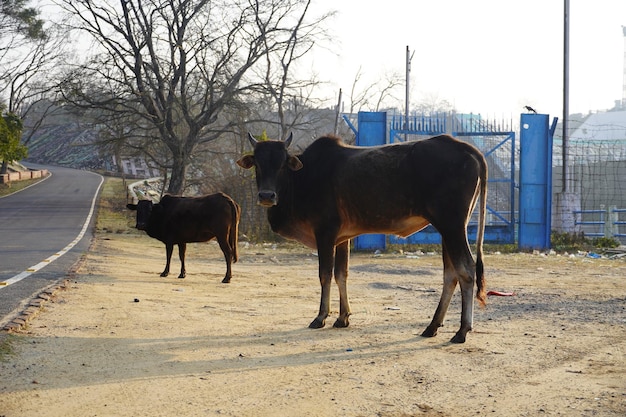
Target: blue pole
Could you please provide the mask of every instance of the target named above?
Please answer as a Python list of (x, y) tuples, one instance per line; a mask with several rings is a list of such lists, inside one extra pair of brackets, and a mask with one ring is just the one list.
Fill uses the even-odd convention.
[[(387, 143), (387, 116), (386, 112), (358, 112), (358, 133), (356, 139), (356, 146), (375, 146)], [(386, 235), (382, 234), (366, 234), (354, 238), (354, 246), (355, 250), (374, 250), (378, 249), (383, 250), (386, 248)]]
[(552, 132), (548, 126), (549, 116), (544, 114), (522, 114), (520, 126), (520, 179), (518, 248), (523, 249), (537, 249), (542, 250), (550, 248), (552, 190)]

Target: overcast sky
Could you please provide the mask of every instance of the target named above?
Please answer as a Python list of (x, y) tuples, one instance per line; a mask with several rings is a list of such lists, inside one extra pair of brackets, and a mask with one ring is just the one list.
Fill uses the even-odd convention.
[[(563, 110), (563, 0), (410, 0), (369, 1), (365, 0), (316, 0), (314, 12), (333, 9), (339, 11), (330, 26), (337, 39), (333, 44), (334, 55), (317, 51), (315, 55), (314, 68), (321, 78), (332, 81), (331, 90), (343, 89), (345, 97), (359, 68), (371, 81), (386, 73), (397, 72), (404, 75), (407, 45), (414, 54), (411, 75), (411, 102), (418, 102), (427, 97), (435, 97), (451, 102), (458, 111), (500, 117), (520, 114), (524, 105), (530, 105), (540, 112), (561, 118)], [(610, 109), (622, 95), (624, 67), (624, 40), (622, 25), (626, 25), (626, 0), (570, 0), (570, 114)], [(400, 104), (405, 102), (402, 94)]]

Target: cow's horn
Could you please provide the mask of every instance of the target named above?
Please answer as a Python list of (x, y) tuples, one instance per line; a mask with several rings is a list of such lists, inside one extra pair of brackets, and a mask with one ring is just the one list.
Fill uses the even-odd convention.
[(293, 132), (290, 133), (290, 134), (284, 142), (285, 143), (285, 147), (288, 148), (290, 145), (293, 139)]
[(248, 132), (248, 138), (253, 148), (255, 147), (258, 141)]

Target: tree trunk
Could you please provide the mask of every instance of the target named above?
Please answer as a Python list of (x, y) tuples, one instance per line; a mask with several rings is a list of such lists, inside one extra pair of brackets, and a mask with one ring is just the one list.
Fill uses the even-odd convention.
[(116, 169), (118, 174), (124, 174), (123, 163), (121, 154), (121, 150), (123, 143), (121, 140), (115, 142), (114, 151), (114, 155), (116, 163)]
[(183, 195), (186, 183), (186, 174), (189, 162), (187, 159), (182, 156), (175, 155), (174, 159), (167, 193), (174, 195)]

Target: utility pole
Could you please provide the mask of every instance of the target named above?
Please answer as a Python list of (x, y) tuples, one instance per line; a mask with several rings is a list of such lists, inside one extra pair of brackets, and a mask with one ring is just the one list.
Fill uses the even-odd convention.
[(341, 111), (342, 95), (342, 90), (340, 87), (339, 91), (339, 95), (337, 104), (336, 109), (334, 127), (334, 134), (336, 135), (338, 134), (339, 120)]
[(562, 135), (562, 160), (563, 164), (562, 171), (562, 192), (565, 193), (568, 191), (568, 138), (569, 98), (569, 34), (570, 0), (564, 0), (564, 38), (563, 87), (563, 121), (562, 126), (563, 130)]
[(626, 26), (622, 26), (623, 33), (624, 39), (624, 53), (623, 74), (623, 89), (621, 103), (621, 110), (626, 110)]
[(406, 89), (405, 94), (405, 121), (404, 125), (405, 135), (405, 141), (408, 141), (408, 133), (405, 132), (409, 130), (409, 112), (410, 92), (409, 94), (410, 88), (410, 79), (411, 63), (414, 53), (410, 55), (409, 47), (407, 44), (406, 49), (406, 78), (405, 85)]

